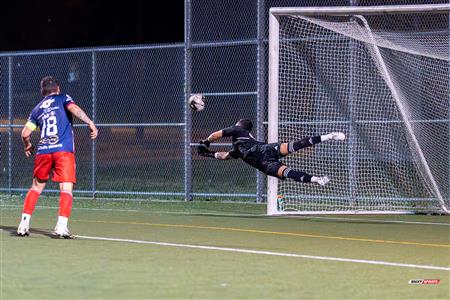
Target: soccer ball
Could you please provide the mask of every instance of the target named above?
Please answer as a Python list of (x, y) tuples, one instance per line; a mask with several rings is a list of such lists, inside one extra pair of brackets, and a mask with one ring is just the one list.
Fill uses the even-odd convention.
[(191, 109), (195, 111), (201, 111), (204, 109), (205, 105), (204, 100), (204, 96), (201, 94), (193, 94), (189, 97), (189, 101), (188, 102)]

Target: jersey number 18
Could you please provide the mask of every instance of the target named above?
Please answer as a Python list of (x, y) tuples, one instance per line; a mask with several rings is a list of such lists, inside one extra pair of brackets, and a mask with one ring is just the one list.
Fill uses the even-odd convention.
[(41, 138), (57, 135), (58, 131), (57, 125), (57, 121), (56, 116), (50, 116), (48, 119), (44, 120), (41, 134)]

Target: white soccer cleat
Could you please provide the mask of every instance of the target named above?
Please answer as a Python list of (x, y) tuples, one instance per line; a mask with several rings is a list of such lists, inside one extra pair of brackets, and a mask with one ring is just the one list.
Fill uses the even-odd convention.
[(341, 141), (345, 140), (346, 137), (344, 133), (342, 132), (333, 132), (331, 133), (330, 133), (332, 141), (333, 140)]
[(313, 182), (318, 184), (322, 186), (326, 185), (330, 180), (329, 177), (325, 176), (321, 177), (314, 177), (310, 180)]
[(57, 224), (54, 230), (54, 233), (57, 237), (67, 239), (73, 239), (75, 236), (71, 234), (67, 227), (63, 225)]
[(29, 228), (30, 230), (29, 222), (27, 221), (21, 221), (21, 222), (18, 227), (17, 232), (18, 235), (21, 236), (29, 236)]

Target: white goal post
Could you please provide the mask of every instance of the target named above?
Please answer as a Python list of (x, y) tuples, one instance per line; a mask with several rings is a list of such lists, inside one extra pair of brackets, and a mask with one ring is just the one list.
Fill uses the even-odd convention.
[(344, 143), (328, 142), (286, 157), (282, 161), (293, 168), (318, 176), (329, 175), (332, 181), (324, 187), (268, 177), (267, 214), (272, 215), (297, 214), (360, 214), (450, 213), (450, 27), (449, 20), (450, 4), (355, 7), (297, 7), (271, 8), (269, 15), (269, 87), (268, 142), (286, 142), (309, 136), (338, 131), (344, 131), (349, 139)]

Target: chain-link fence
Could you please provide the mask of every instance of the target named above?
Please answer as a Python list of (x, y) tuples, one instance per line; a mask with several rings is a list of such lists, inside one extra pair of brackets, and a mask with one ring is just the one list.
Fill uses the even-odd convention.
[(184, 167), (184, 44), (174, 45), (76, 50), (9, 54), (2, 58), (2, 98), (1, 123), (2, 147), (1, 152), (2, 172), (1, 191), (21, 191), (29, 185), (33, 164), (23, 156), (20, 132), (31, 110), (41, 98), (39, 94), (39, 79), (50, 74), (60, 79), (63, 91), (72, 96), (75, 100), (93, 119), (100, 131), (99, 139), (93, 142), (89, 139), (87, 127), (80, 123), (75, 124), (75, 140), (77, 159), (77, 191), (82, 193), (125, 194), (184, 195), (184, 183), (183, 179)]
[[(261, 140), (266, 140), (267, 116), (267, 82), (268, 8), (278, 6), (330, 6), (395, 4), (394, 1), (331, 0), (321, 1), (290, 0), (185, 0), (185, 42), (180, 44), (136, 46), (9, 53), (0, 53), (0, 193), (25, 192), (31, 183), (32, 163), (24, 158), (20, 132), (31, 110), (40, 99), (39, 82), (43, 76), (52, 75), (60, 79), (63, 91), (68, 94), (93, 117), (100, 130), (99, 138), (93, 142), (89, 139), (86, 125), (75, 123), (78, 185), (75, 192), (85, 194), (129, 197), (133, 195), (164, 198), (218, 198), (260, 202), (265, 200), (265, 177), (250, 167), (236, 161), (218, 161), (199, 157), (194, 153), (197, 142), (213, 131), (232, 125), (240, 118), (251, 118), (255, 124), (255, 136)], [(191, 93), (205, 93), (207, 110), (193, 114), (185, 103)], [(229, 149), (231, 145), (225, 142), (213, 145), (215, 149)], [(422, 1), (395, 1), (404, 4)], [(447, 1), (427, 1), (434, 3), (442, 3)], [(51, 185), (50, 189), (56, 190), (56, 185)]]

